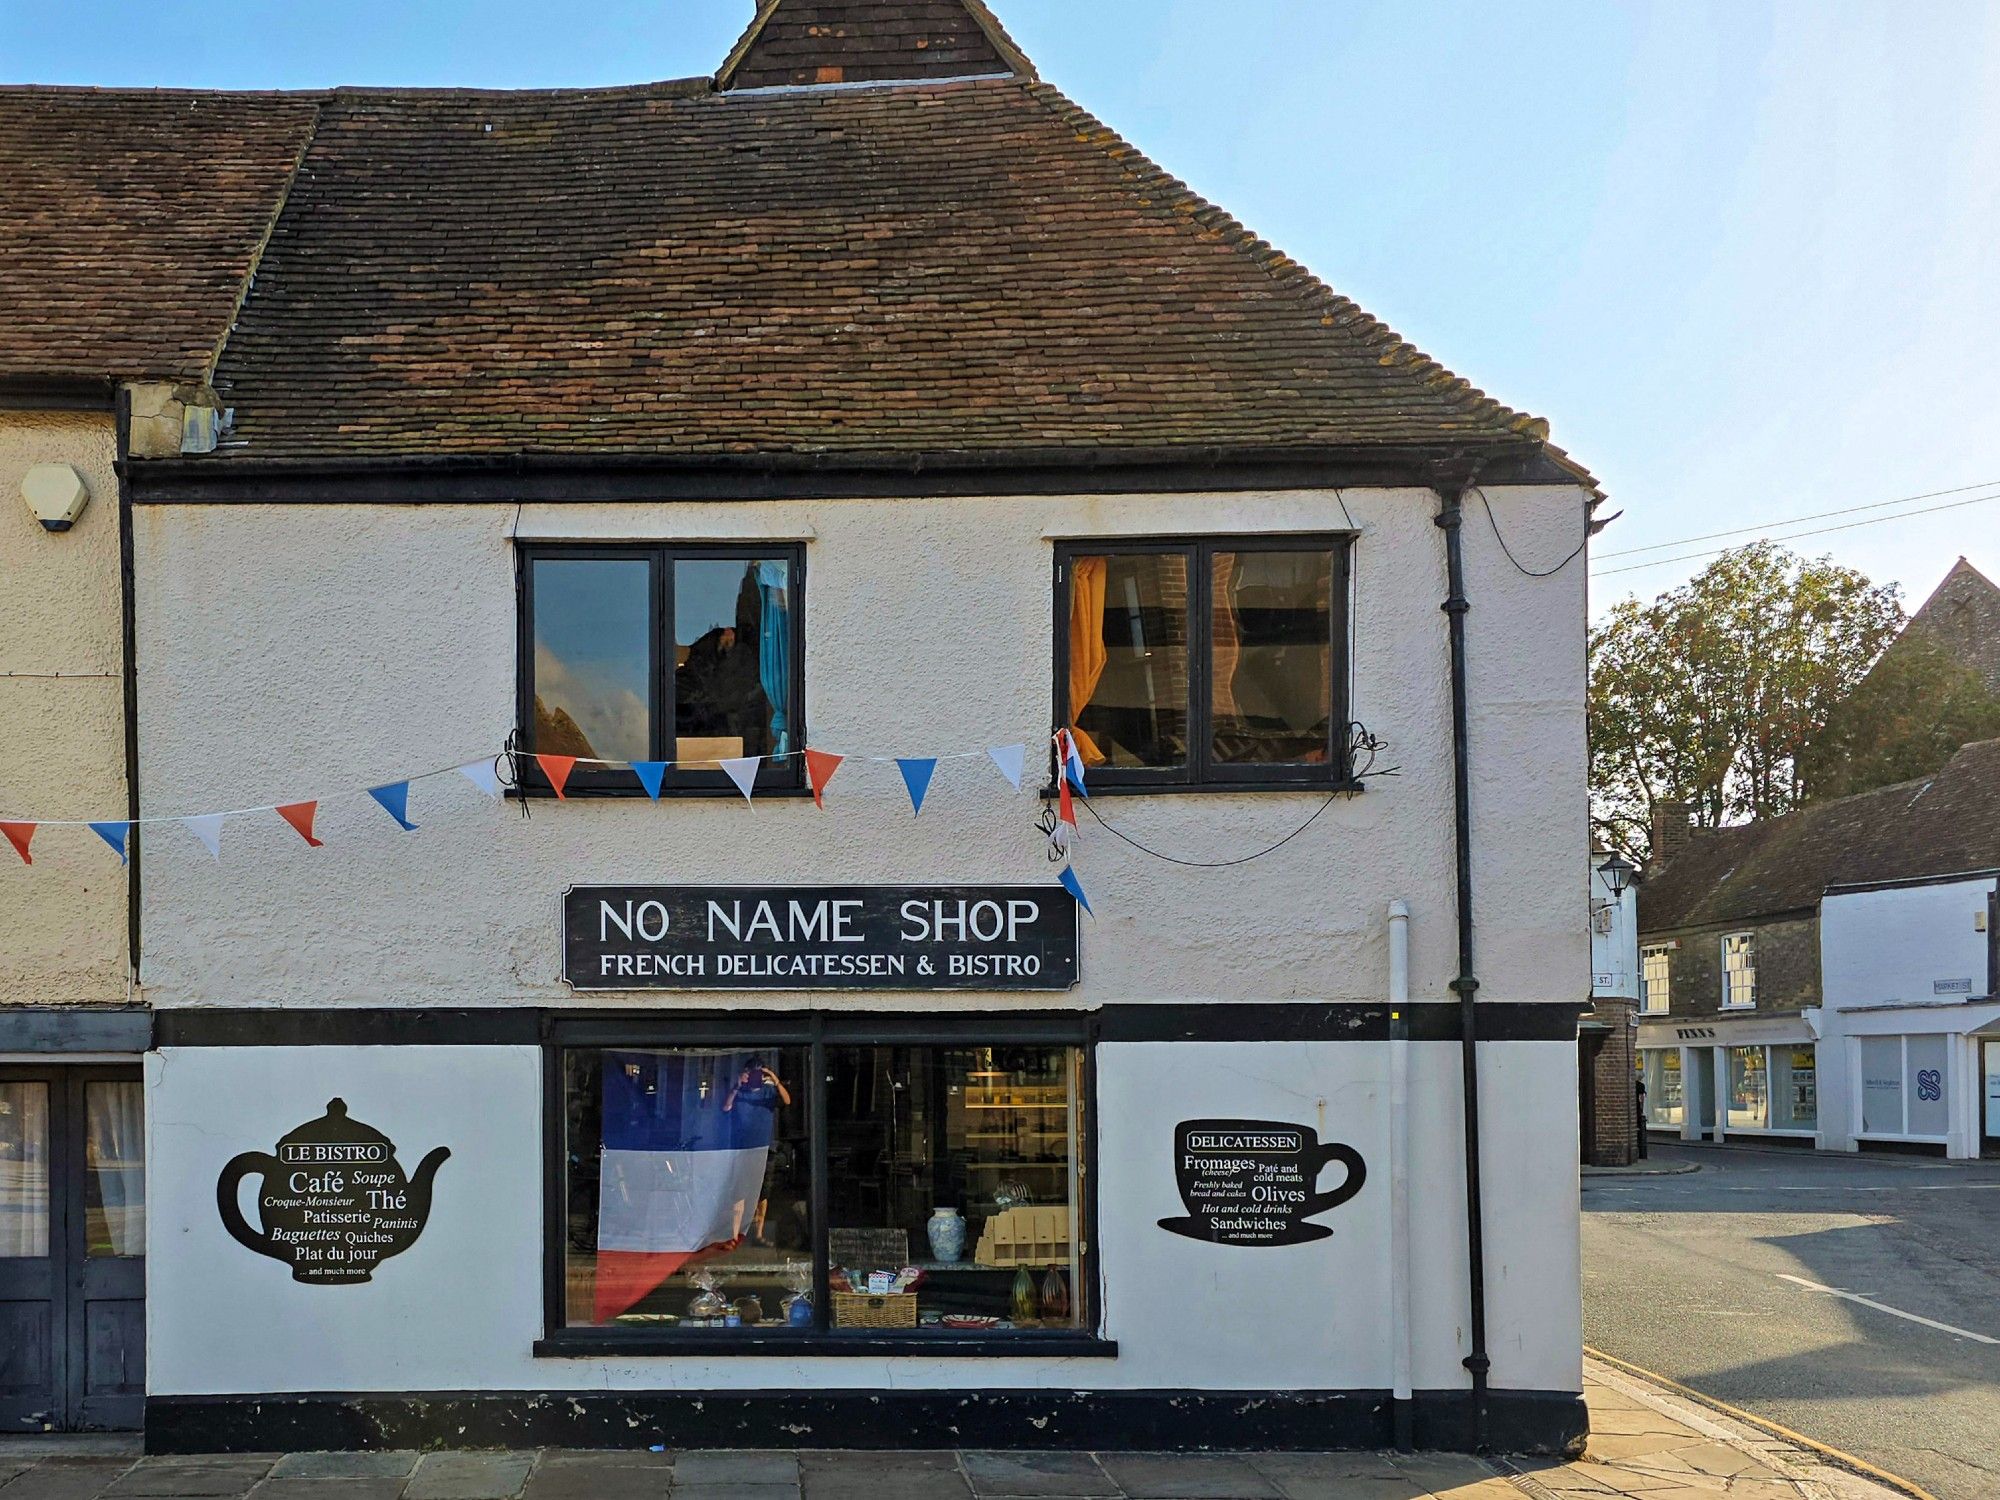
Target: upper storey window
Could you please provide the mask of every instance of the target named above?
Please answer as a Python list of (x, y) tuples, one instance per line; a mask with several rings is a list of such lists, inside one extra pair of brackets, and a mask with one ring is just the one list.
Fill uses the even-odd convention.
[(1753, 932), (1746, 931), (1722, 937), (1723, 1003), (1724, 1008), (1753, 1008), (1757, 999), (1757, 970), (1755, 936)]
[[(722, 759), (768, 757), (758, 771), (757, 789), (786, 789), (800, 785), (803, 549), (788, 545), (740, 547), (653, 545), (636, 546), (531, 546), (522, 551), (520, 742), (527, 752), (580, 757), (567, 792), (640, 793), (644, 787), (628, 763), (666, 761), (665, 790), (735, 792), (720, 766)], [(530, 760), (523, 774), (532, 789), (540, 775)]]
[(1058, 720), (1072, 731), (1091, 789), (1193, 786), (1242, 789), (1339, 784), (1346, 775), (1346, 538), (1265, 536), (1066, 544), (1056, 554), (1056, 683)]

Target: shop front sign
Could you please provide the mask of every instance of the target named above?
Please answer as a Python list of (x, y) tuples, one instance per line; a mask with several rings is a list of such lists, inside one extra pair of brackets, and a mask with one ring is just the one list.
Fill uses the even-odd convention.
[(564, 892), (561, 975), (577, 990), (1065, 990), (1078, 979), (1077, 909), (1075, 899), (1060, 886), (756, 887), (579, 886)]
[[(1308, 1220), (1354, 1198), (1367, 1180), (1363, 1157), (1350, 1146), (1336, 1142), (1320, 1143), (1313, 1128), (1278, 1121), (1207, 1119), (1180, 1122), (1174, 1135), (1175, 1177), (1187, 1215), (1159, 1219), (1160, 1228), (1198, 1240), (1238, 1246), (1294, 1245), (1328, 1237), (1333, 1229)], [(1322, 1192), (1317, 1186), (1322, 1170), (1338, 1162), (1346, 1173), (1336, 1187)]]
[[(451, 1152), (441, 1145), (424, 1157), (414, 1176), (407, 1176), (395, 1156), (393, 1143), (379, 1131), (348, 1116), (344, 1101), (335, 1097), (321, 1117), (297, 1128), (278, 1142), (275, 1153), (245, 1152), (228, 1161), (217, 1183), (217, 1207), (227, 1232), (245, 1247), (289, 1265), (297, 1282), (353, 1285), (369, 1281), (378, 1263), (409, 1248), (419, 1237), (429, 1216), (434, 1175)], [(247, 1221), (238, 1199), (241, 1183), (255, 1174), (260, 1228)]]

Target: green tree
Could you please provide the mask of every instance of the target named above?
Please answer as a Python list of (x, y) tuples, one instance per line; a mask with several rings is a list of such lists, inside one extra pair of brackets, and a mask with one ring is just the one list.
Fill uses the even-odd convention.
[(1833, 713), (1905, 624), (1899, 591), (1825, 559), (1805, 560), (1771, 543), (1759, 542), (1724, 553), (1688, 583), (1649, 602), (1622, 601), (1590, 636), (1590, 721), (1593, 822), (1599, 839), (1641, 860), (1648, 852), (1652, 810), (1660, 802), (1689, 802), (1701, 827), (1779, 815), (1803, 800), (1801, 758)]

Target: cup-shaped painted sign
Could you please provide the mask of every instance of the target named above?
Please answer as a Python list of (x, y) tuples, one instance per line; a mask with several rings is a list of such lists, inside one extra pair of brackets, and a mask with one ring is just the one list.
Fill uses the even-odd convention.
[[(1320, 1143), (1313, 1128), (1280, 1121), (1210, 1119), (1181, 1122), (1175, 1132), (1175, 1176), (1187, 1215), (1160, 1219), (1160, 1227), (1188, 1237), (1221, 1244), (1255, 1246), (1300, 1244), (1332, 1234), (1330, 1227), (1309, 1220), (1354, 1198), (1366, 1181), (1366, 1167), (1358, 1150), (1338, 1142)], [(1318, 1187), (1323, 1170), (1337, 1162), (1345, 1176), (1331, 1190)]]

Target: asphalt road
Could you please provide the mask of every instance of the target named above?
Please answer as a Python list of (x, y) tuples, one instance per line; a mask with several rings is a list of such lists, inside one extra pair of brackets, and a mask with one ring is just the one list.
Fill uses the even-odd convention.
[(2000, 1164), (1832, 1155), (1768, 1148), (1655, 1146), (1655, 1155), (1700, 1162), (1700, 1171), (1682, 1176), (1585, 1178), (1583, 1190), (1584, 1327), (1587, 1343), (1912, 1479), (1944, 1500), (2000, 1500)]

